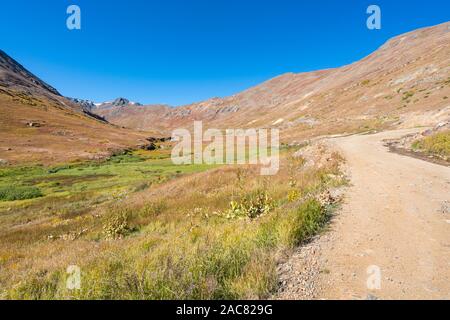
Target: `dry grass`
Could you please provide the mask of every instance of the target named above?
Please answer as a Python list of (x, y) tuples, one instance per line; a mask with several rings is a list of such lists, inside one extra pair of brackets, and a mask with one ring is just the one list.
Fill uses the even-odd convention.
[(450, 130), (446, 130), (448, 131), (439, 132), (420, 140), (414, 142), (412, 146), (414, 150), (423, 152), (429, 155), (437, 156), (446, 159), (450, 159)]
[[(302, 162), (285, 156), (279, 175), (263, 178), (256, 167), (224, 167), (175, 179), (120, 200), (93, 209), (81, 216), (40, 220), (36, 218), (25, 225), (21, 224), (1, 235), (0, 256), (0, 283), (2, 298), (41, 299), (211, 299), (267, 298), (277, 287), (276, 266), (279, 256), (307, 239), (322, 228), (330, 213), (330, 208), (316, 200), (316, 196), (329, 187), (342, 183), (339, 177), (339, 158), (333, 159), (324, 169), (302, 169)], [(248, 203), (248, 198), (253, 206), (269, 204), (263, 199), (270, 199), (271, 206), (266, 210), (255, 210), (259, 214), (229, 216), (230, 203)], [(66, 270), (69, 265), (79, 265), (82, 271), (82, 290), (69, 291), (66, 287)], [(287, 197), (295, 191), (297, 197)], [(58, 237), (50, 237), (54, 234), (63, 235)], [(257, 198), (263, 191), (264, 197)]]

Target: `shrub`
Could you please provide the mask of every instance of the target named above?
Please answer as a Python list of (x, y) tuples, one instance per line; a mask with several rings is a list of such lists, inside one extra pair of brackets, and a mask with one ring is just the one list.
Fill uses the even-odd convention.
[(293, 247), (298, 245), (307, 240), (319, 231), (325, 224), (328, 220), (329, 217), (328, 212), (320, 203), (320, 202), (314, 199), (310, 199), (302, 204), (295, 211), (293, 216), (282, 225), (282, 229), (280, 233), (282, 234), (283, 242), (288, 246)]
[(298, 200), (300, 197), (300, 192), (297, 190), (291, 190), (290, 192), (289, 190), (288, 196), (288, 198), (287, 196), (289, 202), (293, 202)]
[(420, 150), (425, 152), (429, 154), (432, 154), (444, 157), (450, 157), (450, 130), (446, 131), (440, 132), (413, 143), (412, 147), (416, 150)]
[(111, 239), (121, 239), (131, 233), (132, 229), (129, 224), (130, 216), (129, 212), (125, 210), (121, 210), (113, 213), (107, 220), (103, 228), (104, 233), (106, 238)]
[(414, 94), (414, 91), (407, 91), (403, 93), (402, 101), (403, 99), (404, 101), (409, 99), (414, 96), (415, 92)]
[(0, 201), (11, 201), (31, 199), (35, 198), (42, 197), (43, 195), (40, 189), (36, 187), (20, 186), (10, 186), (8, 187), (0, 187)]
[(157, 216), (163, 212), (167, 207), (167, 205), (164, 200), (160, 200), (155, 202), (151, 202), (145, 205), (141, 208), (139, 210), (138, 215), (141, 217)]
[(230, 208), (227, 213), (227, 218), (246, 217), (253, 219), (268, 213), (275, 207), (274, 202), (270, 197), (266, 191), (262, 190), (257, 190), (246, 195), (239, 203), (233, 200), (230, 204)]
[(145, 160), (144, 158), (139, 156), (130, 151), (125, 151), (114, 155), (108, 159), (108, 162), (113, 163), (132, 163), (141, 162)]

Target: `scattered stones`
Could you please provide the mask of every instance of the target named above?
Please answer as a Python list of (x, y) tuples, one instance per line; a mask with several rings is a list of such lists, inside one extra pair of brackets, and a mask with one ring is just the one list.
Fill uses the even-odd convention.
[(332, 161), (335, 156), (335, 151), (324, 143), (320, 142), (317, 143), (309, 144), (294, 154), (294, 156), (299, 158), (303, 158), (305, 162), (304, 165), (305, 168), (312, 168), (310, 167), (322, 168), (328, 165), (330, 161)]
[(8, 163), (8, 161), (3, 159), (0, 159), (0, 165), (7, 165)]
[(318, 236), (309, 243), (301, 247), (297, 248), (295, 252), (290, 256), (288, 260), (280, 264), (277, 269), (277, 272), (279, 276), (279, 289), (274, 298), (284, 300), (308, 300), (317, 298), (320, 289), (317, 279), (324, 269), (319, 266), (322, 264), (320, 260), (320, 242), (323, 238)]
[(325, 207), (333, 204), (336, 203), (337, 199), (333, 197), (333, 196), (329, 190), (326, 190), (317, 196), (317, 199), (323, 207)]
[(90, 229), (85, 228), (80, 231), (76, 232), (71, 232), (66, 234), (60, 235), (53, 235), (51, 234), (47, 236), (47, 239), (50, 240), (59, 240), (70, 241), (74, 241), (78, 239)]

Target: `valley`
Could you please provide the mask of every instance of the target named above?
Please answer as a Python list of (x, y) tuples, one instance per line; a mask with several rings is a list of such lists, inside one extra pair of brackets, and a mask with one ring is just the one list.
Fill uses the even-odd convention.
[[(237, 94), (175, 107), (157, 103), (143, 104), (121, 97), (102, 103), (66, 97), (0, 50), (0, 299), (148, 299), (152, 300), (197, 299), (449, 299), (449, 232), (450, 82), (450, 22), (446, 23), (397, 36), (364, 59), (343, 67), (303, 73), (286, 73)], [(242, 132), (272, 132), (280, 146), (271, 149), (271, 156), (277, 156), (277, 170), (270, 176), (261, 175), (264, 164), (235, 161), (235, 149), (231, 152), (229, 165), (205, 161), (201, 141), (205, 132), (216, 132), (224, 146), (227, 141), (222, 134), (227, 128)], [(249, 151), (237, 152), (238, 161), (266, 153), (268, 146), (250, 142)], [(82, 276), (79, 288), (68, 287), (71, 267), (79, 268)], [(183, 154), (192, 161), (175, 162), (172, 154), (182, 150), (180, 140), (188, 147)], [(373, 270), (382, 272), (374, 288), (367, 285)], [(207, 151), (223, 157), (213, 144)]]

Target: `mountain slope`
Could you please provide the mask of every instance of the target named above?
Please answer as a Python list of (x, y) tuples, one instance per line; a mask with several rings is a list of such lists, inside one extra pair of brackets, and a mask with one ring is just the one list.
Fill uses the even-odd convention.
[(119, 128), (100, 120), (97, 115), (91, 115), (89, 110), (85, 110), (81, 104), (73, 102), (63, 97), (52, 87), (28, 71), (21, 65), (2, 51), (0, 51), (0, 157), (1, 163), (25, 163), (36, 162), (50, 164), (85, 159), (93, 159), (106, 156), (114, 151), (132, 146), (145, 144), (145, 134)]
[[(90, 111), (108, 120), (114, 120), (118, 125), (139, 130), (148, 130), (149, 128), (148, 122), (154, 119), (161, 119), (173, 109), (169, 106), (165, 105), (146, 105), (144, 106), (138, 103), (134, 103), (124, 98), (118, 98), (112, 102), (108, 102), (98, 105)], [(153, 129), (162, 129), (158, 126), (154, 126)], [(120, 122), (115, 120), (120, 119)]]
[(5, 53), (4, 51), (0, 50), (0, 86), (12, 89), (18, 89), (30, 93), (34, 94), (47, 95), (51, 94), (59, 96), (59, 92), (54, 88), (47, 84), (27, 70), (20, 64), (12, 58)]
[(450, 97), (450, 22), (433, 27), (417, 30), (394, 38), (368, 57), (350, 65), (334, 69), (297, 74), (291, 73), (280, 76), (236, 95), (224, 98), (216, 98), (194, 104), (166, 110), (144, 107), (137, 112), (131, 107), (115, 113), (101, 114), (114, 123), (135, 128), (169, 130), (179, 127), (189, 127), (194, 120), (204, 120), (208, 126), (220, 128), (231, 127), (278, 127), (284, 130), (284, 136), (287, 140), (308, 138), (322, 134), (350, 132), (389, 127), (430, 124), (450, 116), (448, 95)]

